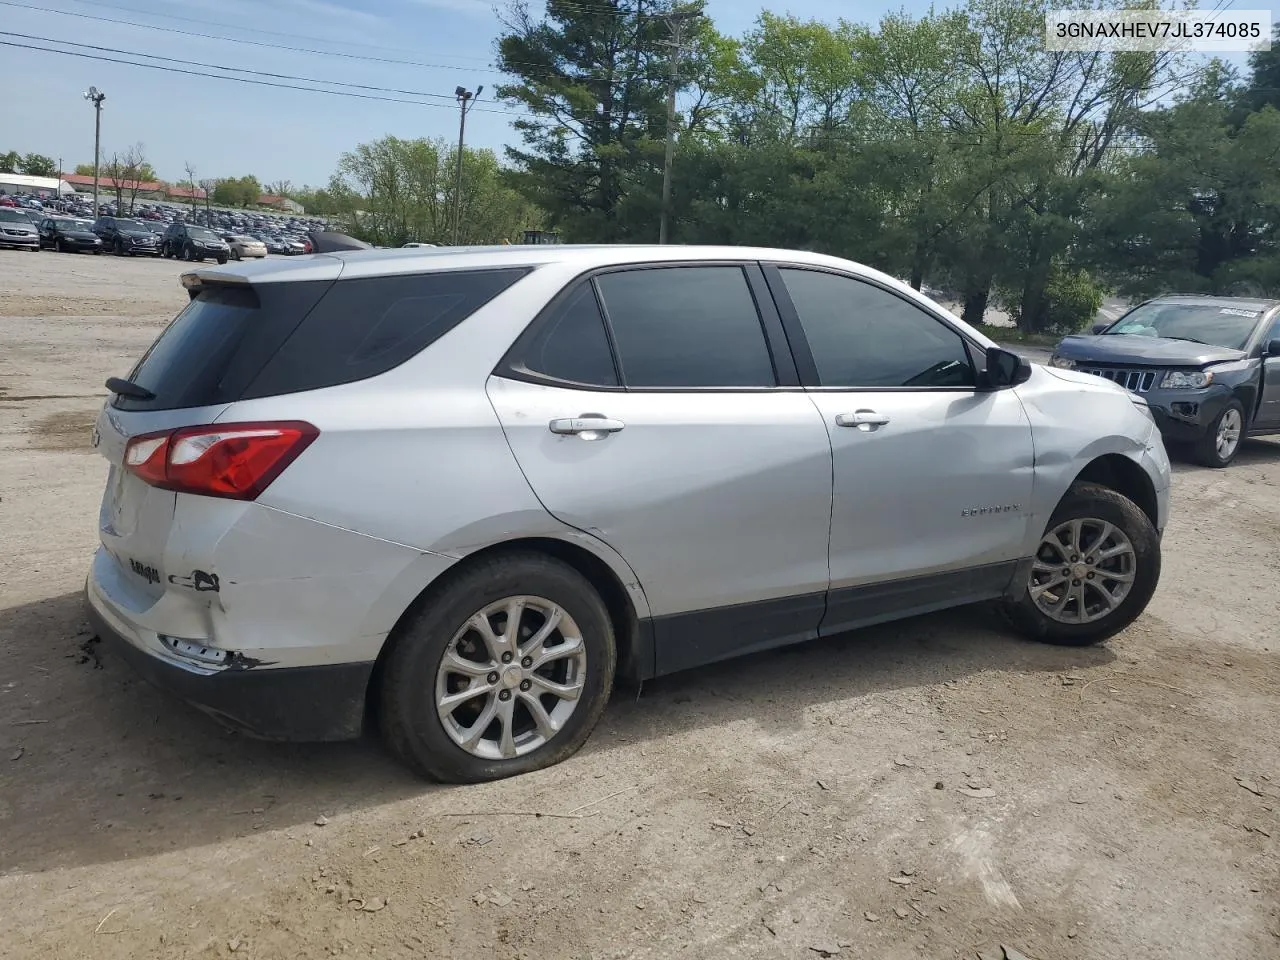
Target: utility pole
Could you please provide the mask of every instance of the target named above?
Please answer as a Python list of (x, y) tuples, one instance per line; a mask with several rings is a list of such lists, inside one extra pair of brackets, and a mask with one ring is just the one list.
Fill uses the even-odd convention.
[(456, 87), (455, 95), (460, 107), (460, 123), (456, 169), (452, 244), (459, 245), (461, 206), (463, 157), (465, 133), (465, 121), (467, 113), (484, 89), (481, 84), (473, 94), (461, 86)]
[(101, 93), (94, 85), (84, 95), (85, 100), (94, 104), (95, 112), (94, 180), (93, 203), (93, 215), (95, 219), (99, 214), (99, 174), (100, 152), (100, 124), (102, 105), (106, 98), (105, 93)]
[(660, 215), (659, 244), (666, 244), (668, 240), (668, 227), (670, 211), (671, 180), (674, 156), (675, 138), (675, 112), (679, 65), (682, 52), (685, 24), (701, 15), (695, 10), (671, 11), (664, 17), (671, 32), (672, 39), (666, 44), (673, 48), (668, 83), (667, 108), (667, 124)]

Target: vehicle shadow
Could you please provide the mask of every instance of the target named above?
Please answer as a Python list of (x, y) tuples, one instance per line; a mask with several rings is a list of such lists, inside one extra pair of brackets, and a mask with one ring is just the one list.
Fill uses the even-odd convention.
[[(0, 823), (0, 872), (15, 873), (133, 858), (253, 835), (257, 831), (305, 828), (321, 816), (332, 817), (440, 790), (404, 771), (371, 737), (354, 743), (299, 745), (265, 743), (226, 732), (205, 716), (149, 686), (92, 638), (79, 591), (0, 611)], [(969, 607), (731, 661), (646, 683), (641, 691), (621, 687), (578, 762), (643, 742), (746, 720), (782, 733), (803, 728), (809, 708), (991, 672), (1041, 673), (1075, 670), (1112, 662), (1107, 648), (1069, 649), (1027, 643), (1009, 636), (987, 610)]]

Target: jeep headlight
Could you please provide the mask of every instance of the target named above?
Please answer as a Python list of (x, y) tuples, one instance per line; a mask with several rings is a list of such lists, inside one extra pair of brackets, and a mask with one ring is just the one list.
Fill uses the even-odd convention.
[(1077, 368), (1077, 362), (1060, 356), (1055, 353), (1050, 358), (1048, 362), (1048, 366), (1059, 368), (1073, 370)]
[(1213, 381), (1213, 373), (1209, 371), (1169, 371), (1160, 382), (1161, 389), (1199, 389), (1209, 386)]

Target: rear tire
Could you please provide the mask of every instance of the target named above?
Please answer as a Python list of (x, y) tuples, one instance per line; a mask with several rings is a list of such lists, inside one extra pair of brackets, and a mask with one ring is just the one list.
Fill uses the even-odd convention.
[(1237, 399), (1232, 399), (1214, 420), (1204, 435), (1194, 446), (1193, 455), (1197, 462), (1210, 468), (1221, 469), (1229, 465), (1237, 455), (1245, 437), (1245, 417), (1242, 404)]
[[(419, 774), (439, 781), (463, 783), (494, 780), (547, 767), (568, 758), (584, 744), (607, 704), (616, 668), (616, 646), (609, 614), (597, 592), (575, 569), (539, 553), (520, 553), (483, 560), (447, 578), (417, 603), (398, 627), (382, 665), (379, 697), (381, 729), (391, 751)], [(488, 624), (491, 635), (505, 631), (509, 608), (518, 611), (517, 650), (508, 663), (496, 655), (501, 639), (492, 635), (488, 644), (474, 623)], [(534, 639), (557, 609), (566, 631), (554, 627), (544, 648)], [(474, 689), (477, 695), (447, 705), (438, 701)], [(548, 683), (576, 697), (545, 692)], [(542, 704), (543, 726), (535, 721), (536, 704)], [(474, 732), (473, 743), (464, 748), (468, 730)], [(508, 607), (511, 598), (522, 598), (520, 606)]]
[[(1146, 608), (1158, 584), (1161, 566), (1160, 540), (1150, 520), (1135, 503), (1112, 489), (1091, 484), (1079, 484), (1070, 489), (1050, 518), (1027, 583), (1021, 587), (1017, 599), (1003, 601), (1002, 610), (1015, 629), (1030, 639), (1065, 646), (1087, 646), (1105, 641), (1132, 623)], [(1072, 551), (1071, 530), (1079, 531), (1074, 539), (1080, 550)]]

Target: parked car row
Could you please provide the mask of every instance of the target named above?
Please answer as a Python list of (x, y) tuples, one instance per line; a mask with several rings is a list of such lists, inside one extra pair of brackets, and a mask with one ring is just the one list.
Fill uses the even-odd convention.
[(109, 201), (99, 204), (96, 216), (90, 202), (79, 197), (41, 198), (25, 195), (0, 195), (0, 245), (31, 250), (52, 249), (67, 252), (108, 252), (123, 256), (175, 257), (189, 260), (214, 259), (223, 264), (228, 260), (279, 255), (298, 255), (312, 252), (308, 232), (328, 226), (322, 219), (251, 212), (187, 208), (161, 202), (136, 204), (127, 215), (123, 205)]
[(112, 253), (118, 256), (141, 256), (176, 258), (189, 261), (214, 260), (221, 264), (233, 259), (264, 257), (269, 253), (292, 255), (312, 252), (310, 240), (270, 238), (270, 243), (254, 236), (231, 234), (220, 236), (208, 228), (179, 221), (170, 224), (161, 232), (144, 221), (104, 215), (96, 220), (62, 216), (28, 217), (25, 211), (0, 206), (0, 246), (33, 250), (48, 249), (66, 253)]

